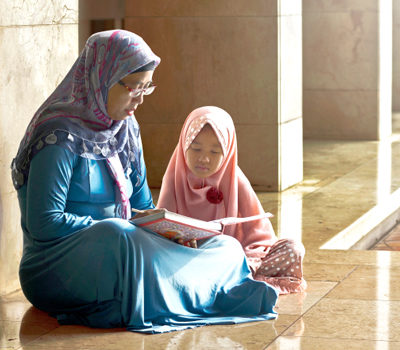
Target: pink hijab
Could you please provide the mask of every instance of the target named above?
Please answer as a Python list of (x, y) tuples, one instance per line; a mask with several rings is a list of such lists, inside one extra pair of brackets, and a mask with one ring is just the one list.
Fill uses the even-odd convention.
[[(221, 108), (210, 106), (198, 108), (191, 112), (184, 123), (178, 143), (172, 156), (163, 179), (157, 207), (166, 209), (177, 213), (207, 221), (228, 217), (246, 217), (264, 213), (262, 206), (248, 180), (237, 164), (237, 145), (235, 127), (229, 114)], [(223, 161), (218, 171), (212, 175), (204, 179), (199, 178), (192, 173), (187, 166), (185, 157), (186, 151), (206, 123), (210, 125), (217, 136), (223, 151)], [(271, 224), (268, 218), (226, 227), (224, 233), (232, 236), (240, 241), (248, 257), (261, 258), (267, 254), (270, 247), (277, 240)], [(222, 192), (222, 201), (215, 200), (210, 202), (207, 198), (210, 193), (210, 189)]]

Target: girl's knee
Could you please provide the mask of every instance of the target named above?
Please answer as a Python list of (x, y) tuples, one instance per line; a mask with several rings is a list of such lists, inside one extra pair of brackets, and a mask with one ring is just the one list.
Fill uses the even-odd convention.
[(304, 245), (300, 241), (288, 238), (284, 238), (286, 239), (282, 239), (275, 243), (276, 247), (281, 249), (283, 248), (287, 251), (294, 255), (291, 256), (302, 257), (305, 255), (305, 249)]
[(303, 257), (305, 254), (305, 248), (302, 242), (296, 240), (290, 239), (288, 241), (288, 245), (293, 251), (298, 256), (299, 256)]

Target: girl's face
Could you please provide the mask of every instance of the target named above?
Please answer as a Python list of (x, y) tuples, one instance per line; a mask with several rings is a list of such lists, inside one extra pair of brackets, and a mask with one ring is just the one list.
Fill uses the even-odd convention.
[[(108, 92), (107, 107), (107, 111), (110, 118), (116, 121), (124, 120), (133, 115), (139, 105), (143, 103), (143, 90), (137, 97), (130, 97), (130, 93), (127, 88), (117, 83), (110, 88)], [(132, 89), (142, 89), (148, 87), (152, 82), (153, 71), (146, 71), (142, 72), (133, 73), (125, 77), (121, 80), (125, 85)]]
[(186, 159), (187, 165), (193, 174), (200, 178), (205, 178), (210, 176), (217, 172), (223, 161), (223, 152), (220, 144), (214, 131), (210, 125), (206, 124), (193, 141), (186, 152)]

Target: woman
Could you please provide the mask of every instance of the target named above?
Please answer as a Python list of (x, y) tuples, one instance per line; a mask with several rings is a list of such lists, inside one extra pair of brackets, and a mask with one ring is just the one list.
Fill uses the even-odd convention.
[(155, 88), (152, 81), (153, 72), (160, 60), (140, 37), (127, 31), (118, 30), (98, 33), (89, 38), (83, 51), (63, 81), (37, 111), (29, 125), (12, 166), (13, 181), (18, 193), (24, 237), (24, 249), (20, 267), (20, 279), (23, 292), (32, 304), (56, 317), (61, 324), (80, 324), (95, 327), (125, 327), (129, 330), (154, 333), (189, 328), (207, 324), (246, 322), (276, 318), (273, 308), (277, 298), (277, 291), (265, 283), (253, 280), (239, 243), (231, 237), (219, 237), (208, 240), (196, 249), (182, 246), (130, 223), (130, 206), (141, 210), (154, 208), (151, 193), (147, 184), (139, 128), (133, 113), (143, 101), (143, 95), (149, 95)]

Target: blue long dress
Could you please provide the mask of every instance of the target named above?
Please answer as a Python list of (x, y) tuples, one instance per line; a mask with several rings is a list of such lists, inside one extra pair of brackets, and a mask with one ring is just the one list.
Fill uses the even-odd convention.
[[(80, 157), (57, 145), (49, 145), (33, 158), (27, 183), (18, 192), (21, 214), (21, 222), (24, 235), (24, 249), (20, 267), (20, 279), (23, 291), (32, 304), (56, 317), (61, 324), (79, 324), (95, 327), (124, 327), (132, 331), (154, 333), (191, 328), (202, 325), (237, 323), (277, 318), (273, 309), (279, 293), (266, 283), (253, 280), (240, 244), (231, 236), (218, 236), (204, 241), (195, 249), (179, 245), (154, 233), (135, 226), (128, 221), (118, 218), (119, 211), (115, 204), (114, 184), (104, 161), (96, 161)], [(131, 206), (139, 209), (154, 208), (152, 197), (146, 179), (146, 169), (142, 159), (142, 177), (135, 170), (127, 177)]]

